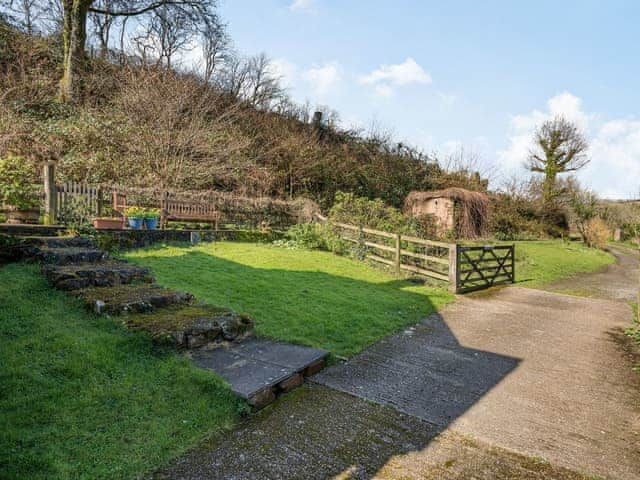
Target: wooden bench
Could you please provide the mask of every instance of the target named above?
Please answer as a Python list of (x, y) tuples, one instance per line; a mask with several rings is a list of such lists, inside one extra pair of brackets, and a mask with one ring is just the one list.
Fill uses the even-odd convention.
[[(208, 223), (213, 223), (217, 230), (220, 216), (214, 204), (206, 202), (176, 200), (165, 197), (161, 201), (160, 208), (161, 212), (160, 227), (165, 229), (168, 221), (201, 222)], [(113, 191), (113, 210), (119, 214), (126, 219), (127, 198), (125, 194)]]

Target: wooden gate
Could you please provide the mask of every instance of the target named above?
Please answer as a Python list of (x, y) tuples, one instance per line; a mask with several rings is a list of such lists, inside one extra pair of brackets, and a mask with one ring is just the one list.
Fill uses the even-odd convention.
[(515, 245), (489, 246), (468, 246), (458, 245), (456, 259), (456, 293), (463, 293), (488, 288), (493, 286), (515, 282)]

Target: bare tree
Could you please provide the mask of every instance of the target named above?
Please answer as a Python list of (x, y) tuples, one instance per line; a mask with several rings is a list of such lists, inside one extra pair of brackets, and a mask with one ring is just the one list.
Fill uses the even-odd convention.
[(543, 205), (550, 206), (561, 192), (557, 187), (557, 178), (559, 174), (576, 171), (588, 164), (590, 158), (587, 156), (588, 142), (575, 124), (560, 116), (545, 122), (537, 129), (534, 135), (534, 147), (530, 152), (526, 165), (529, 170), (536, 173), (542, 173), (544, 177), (542, 197)]
[(19, 27), (27, 33), (31, 35), (35, 33), (39, 30), (38, 25), (45, 12), (45, 3), (41, 0), (0, 0), (0, 13), (2, 12)]
[(217, 18), (214, 11), (217, 4), (216, 0), (129, 0), (124, 8), (120, 7), (114, 2), (108, 2), (108, 6), (100, 7), (95, 0), (62, 0), (62, 4), (64, 15), (62, 28), (64, 52), (63, 59), (63, 75), (60, 85), (60, 100), (65, 101), (73, 101), (77, 98), (85, 57), (85, 47), (87, 39), (87, 20), (89, 13), (119, 17), (132, 17), (148, 14), (164, 7), (171, 6), (177, 9), (204, 17)]
[(206, 22), (200, 32), (201, 36), (204, 65), (203, 76), (205, 83), (211, 82), (215, 72), (221, 67), (219, 66), (229, 59), (230, 51), (230, 39), (225, 30), (224, 26), (218, 22)]

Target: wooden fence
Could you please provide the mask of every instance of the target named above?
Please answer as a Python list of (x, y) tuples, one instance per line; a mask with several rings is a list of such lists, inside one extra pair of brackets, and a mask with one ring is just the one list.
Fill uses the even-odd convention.
[[(195, 192), (125, 187), (120, 185), (91, 185), (84, 183), (67, 182), (63, 184), (56, 184), (53, 180), (53, 168), (45, 167), (45, 217), (48, 224), (64, 223), (72, 207), (77, 212), (80, 208), (85, 216), (103, 216), (122, 215), (126, 206), (139, 206), (161, 208), (164, 227), (167, 221), (191, 223), (211, 223), (217, 228), (258, 229), (262, 228), (285, 229), (301, 221), (311, 221), (311, 215), (300, 212), (309, 206), (298, 202), (290, 202), (276, 199), (243, 197), (229, 193), (213, 191), (201, 191)], [(115, 198), (126, 198), (126, 203), (120, 205)]]
[[(409, 272), (448, 282), (450, 291), (457, 293), (464, 293), (502, 284), (515, 282), (515, 249), (514, 245), (502, 246), (468, 246), (452, 243), (429, 240), (411, 236), (377, 230), (336, 222), (329, 222), (341, 238), (353, 244), (359, 257), (383, 264), (394, 269), (396, 273)], [(319, 221), (327, 223), (326, 217), (316, 216)]]

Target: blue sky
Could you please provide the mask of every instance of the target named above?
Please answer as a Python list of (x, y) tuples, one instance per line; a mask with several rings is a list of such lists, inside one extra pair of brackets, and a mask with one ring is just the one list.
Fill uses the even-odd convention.
[(391, 129), (397, 138), (443, 155), (461, 147), (478, 154), (500, 172), (495, 185), (513, 173), (521, 172), (534, 127), (553, 114), (563, 114), (580, 125), (590, 139), (592, 163), (578, 175), (582, 183), (609, 198), (628, 198), (640, 195), (640, 35), (636, 34), (640, 13), (639, 1), (446, 1), (372, 0), (221, 0), (221, 12), (238, 51), (249, 54), (264, 52), (271, 57), (294, 99), (329, 106), (338, 111), (344, 124), (367, 127), (372, 121)]

